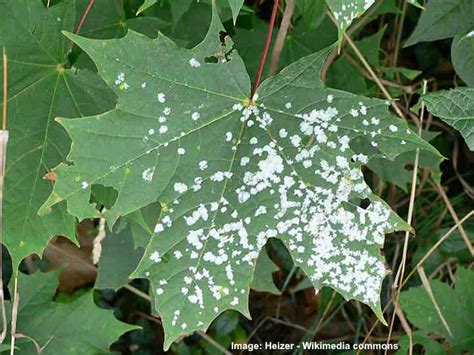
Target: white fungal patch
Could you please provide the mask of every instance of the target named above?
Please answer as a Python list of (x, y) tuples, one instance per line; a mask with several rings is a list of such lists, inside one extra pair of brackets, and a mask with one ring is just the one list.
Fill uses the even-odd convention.
[(174, 187), (174, 191), (175, 191), (179, 193), (183, 193), (187, 191), (188, 189), (187, 185), (183, 183), (179, 182), (176, 182), (173, 187)]
[(89, 185), (90, 184), (86, 181), (82, 181), (81, 183), (81, 187), (82, 189), (86, 189)]
[(164, 125), (163, 125), (159, 127), (159, 133), (162, 134), (166, 133), (168, 130), (168, 126)]
[(145, 89), (147, 85), (146, 81), (145, 83), (144, 81), (141, 85), (141, 88)]
[(129, 88), (129, 84), (126, 83), (125, 78), (125, 74), (122, 72), (118, 74), (116, 79), (115, 81), (115, 85), (121, 90), (126, 90)]
[(155, 134), (155, 130), (153, 129), (149, 129), (148, 132), (149, 135), (154, 135)]
[(198, 165), (200, 170), (202, 170), (202, 171), (207, 169), (208, 167), (208, 162), (205, 160), (201, 161), (200, 161)]
[(192, 120), (197, 121), (201, 116), (199, 112), (193, 112), (191, 116)]
[(166, 101), (166, 97), (164, 93), (158, 93), (157, 96), (157, 101), (160, 103), (165, 103)]
[(291, 102), (287, 102), (285, 105), (286, 110), (287, 109), (291, 109), (292, 107), (292, 106)]
[(154, 262), (157, 263), (161, 262), (161, 260), (162, 260), (159, 252), (158, 251), (154, 251), (150, 256), (149, 259)]
[(194, 68), (197, 68), (201, 66), (201, 64), (197, 59), (193, 57), (189, 61), (190, 66)]
[(158, 233), (164, 231), (164, 227), (162, 223), (157, 223), (159, 224), (156, 224), (154, 229), (154, 233)]
[(398, 131), (398, 127), (394, 125), (389, 125), (389, 130), (392, 132), (396, 132)]
[(328, 103), (332, 103), (334, 98), (334, 95), (330, 94), (331, 95), (328, 95), (326, 100), (327, 100)]
[(233, 136), (232, 132), (227, 132), (226, 135), (225, 139), (228, 143), (229, 142), (231, 141)]
[(155, 168), (147, 168), (142, 172), (142, 176), (143, 180), (147, 182), (151, 182), (153, 178), (154, 174)]

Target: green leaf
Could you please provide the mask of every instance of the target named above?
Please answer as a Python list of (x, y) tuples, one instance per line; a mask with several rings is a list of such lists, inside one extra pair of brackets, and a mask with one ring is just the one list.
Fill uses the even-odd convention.
[[(20, 298), (17, 322), (17, 333), (25, 335), (35, 340), (40, 347), (44, 347), (42, 354), (86, 354), (109, 353), (109, 346), (123, 333), (138, 327), (125, 324), (118, 321), (111, 312), (100, 308), (94, 303), (92, 293), (88, 292), (67, 303), (53, 302), (58, 282), (58, 272), (42, 273), (38, 272), (32, 275), (19, 274), (18, 287)], [(25, 354), (37, 354), (34, 344), (29, 340), (17, 343), (19, 349), (18, 353)], [(8, 307), (9, 319), (12, 307)]]
[(474, 87), (474, 30), (466, 34), (460, 34), (455, 37), (452, 44), (451, 51), (451, 57), (454, 68), (456, 72), (465, 83), (469, 86)]
[(453, 37), (460, 33), (471, 30), (474, 26), (474, 2), (471, 0), (429, 0), (426, 6), (426, 10), (422, 11), (419, 21), (414, 31), (405, 44), (405, 47), (413, 45), (420, 42), (428, 42)]
[(339, 34), (339, 41), (341, 41), (344, 33), (351, 24), (353, 20), (363, 15), (375, 2), (375, 0), (349, 0), (351, 1), (343, 0), (326, 0), (326, 2), (334, 16), (338, 26)]
[(130, 226), (126, 226), (122, 231), (113, 234), (108, 232), (102, 244), (102, 253), (99, 262), (97, 279), (95, 284), (95, 288), (100, 289), (112, 289), (116, 290), (128, 283), (130, 274), (134, 271), (140, 260), (144, 251), (144, 247), (136, 246), (132, 234)]
[(270, 258), (267, 253), (267, 252), (264, 248), (260, 253), (260, 254), (257, 260), (254, 274), (251, 287), (254, 290), (262, 292), (266, 292), (278, 295), (281, 294), (280, 290), (274, 285), (272, 274), (279, 269)]
[[(411, 182), (413, 171), (413, 165), (415, 158), (415, 152), (407, 152), (398, 156), (392, 161), (375, 157), (370, 160), (367, 166), (373, 171), (384, 181), (392, 183), (396, 185), (405, 191), (408, 191), (408, 187)], [(433, 177), (439, 180), (441, 175), (440, 164), (442, 162), (443, 158), (438, 155), (426, 150), (421, 150), (419, 156), (419, 168), (430, 168)], [(423, 131), (422, 136), (426, 141), (432, 141), (439, 133), (437, 132)], [(412, 127), (411, 128), (414, 134), (418, 134), (416, 128)]]
[(69, 148), (69, 139), (63, 129), (54, 123), (54, 118), (59, 115), (69, 117), (95, 114), (113, 107), (114, 98), (112, 93), (97, 75), (86, 70), (80, 71), (64, 68), (65, 56), (71, 43), (60, 33), (61, 29), (73, 30), (75, 17), (74, 1), (66, 1), (46, 9), (40, 0), (1, 0), (0, 5), (0, 47), (5, 46), (9, 60), (8, 93), (8, 128), (10, 132), (6, 170), (4, 212), (4, 241), (11, 254), (14, 270), (24, 257), (32, 253), (41, 253), (51, 237), (55, 235), (74, 236), (74, 219), (66, 213), (65, 205), (61, 204), (53, 209), (51, 213), (41, 219), (36, 212), (51, 191), (52, 183), (43, 179), (43, 176), (65, 158), (65, 154)]
[(157, 0), (144, 0), (143, 4), (140, 7), (137, 12), (137, 15), (141, 14), (143, 12), (151, 7), (157, 3)]
[(237, 18), (244, 3), (244, 0), (228, 0), (230, 8), (231, 8), (233, 20), (234, 25), (236, 24)]
[(474, 316), (474, 272), (470, 270), (459, 267), (456, 276), (456, 284), (455, 289), (450, 288), (448, 285), (437, 280), (431, 280), (430, 284), (434, 297), (449, 328), (452, 334), (452, 337), (443, 324), (441, 319), (426, 290), (422, 286), (413, 288), (401, 293), (400, 303), (410, 322), (418, 328), (425, 334), (432, 334), (441, 335), (451, 346), (444, 351), (455, 353), (462, 353), (474, 348), (474, 325), (471, 323)]
[(424, 7), (420, 4), (418, 0), (407, 0), (408, 3), (421, 9), (424, 9)]
[(326, 6), (324, 0), (297, 0), (296, 5), (300, 13), (306, 28), (309, 31), (314, 31), (321, 23), (324, 19), (326, 15)]
[[(220, 33), (222, 26), (214, 8), (213, 21), (204, 42), (192, 49), (182, 49), (162, 35), (152, 39), (131, 31), (122, 39), (96, 40), (66, 34), (93, 59), (101, 75), (120, 97), (115, 109), (104, 114), (76, 120), (59, 120), (74, 141), (66, 164), (62, 164), (55, 169), (57, 176), (54, 191), (40, 211), (45, 212), (54, 204), (66, 200), (70, 211), (77, 211), (80, 219), (93, 210), (89, 203), (91, 185), (98, 184), (115, 188), (119, 192), (114, 207), (102, 214), (113, 222), (116, 216), (125, 215), (158, 200), (162, 207), (162, 214), (134, 276), (151, 279), (155, 308), (160, 313), (165, 332), (165, 348), (182, 335), (206, 328), (225, 309), (234, 309), (249, 317), (248, 295), (257, 257), (269, 238), (279, 238), (288, 247), (295, 262), (311, 279), (314, 287), (331, 286), (347, 298), (355, 298), (367, 304), (382, 318), (379, 295), (382, 281), (387, 273), (381, 253), (385, 233), (409, 228), (365, 183), (360, 168), (369, 158), (350, 149), (351, 139), (365, 139), (374, 152), (389, 159), (418, 147), (436, 152), (431, 146), (412, 133), (404, 122), (388, 114), (386, 102), (326, 88), (317, 78), (331, 47), (303, 58), (262, 83), (253, 100), (249, 100), (250, 82), (243, 63), (228, 36), (222, 44)], [(368, 198), (372, 203), (365, 209), (358, 207), (359, 200)]]
[[(158, 30), (165, 26), (165, 22), (159, 18), (142, 16), (133, 18), (127, 18), (121, 1), (111, 0), (102, 0), (95, 2), (84, 23), (81, 29), (81, 35), (91, 38), (115, 38), (124, 36), (130, 28), (131, 29), (143, 33), (150, 37), (156, 37)], [(77, 23), (88, 5), (88, 1), (79, 1), (77, 4)]]
[(460, 132), (464, 138), (470, 150), (474, 152), (474, 88), (461, 87), (445, 91), (440, 91), (428, 94), (423, 96), (428, 109), (432, 114)]

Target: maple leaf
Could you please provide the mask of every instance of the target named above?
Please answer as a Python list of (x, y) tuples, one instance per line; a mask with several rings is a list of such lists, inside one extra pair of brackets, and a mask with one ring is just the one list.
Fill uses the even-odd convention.
[(4, 241), (12, 257), (14, 270), (24, 257), (32, 253), (41, 253), (51, 237), (57, 235), (74, 236), (74, 218), (66, 213), (65, 205), (56, 206), (47, 216), (40, 218), (37, 213), (38, 209), (51, 192), (51, 183), (42, 177), (63, 160), (69, 148), (69, 138), (62, 128), (54, 124), (54, 118), (58, 115), (75, 117), (94, 114), (113, 107), (114, 96), (98, 75), (87, 70), (65, 69), (66, 55), (70, 47), (70, 42), (61, 33), (62, 29), (73, 30), (75, 18), (75, 1), (68, 0), (47, 9), (40, 0), (0, 0), (0, 47), (5, 46), (9, 60), (8, 81), (8, 128), (10, 132), (6, 168), (4, 206)]
[[(288, 248), (295, 262), (308, 276), (316, 289), (326, 286), (332, 287), (348, 299), (354, 298), (368, 305), (383, 319), (379, 297), (382, 281), (387, 272), (380, 250), (383, 246), (385, 233), (409, 228), (365, 183), (360, 167), (374, 154), (392, 160), (399, 154), (419, 148), (437, 152), (409, 129), (406, 123), (388, 114), (386, 102), (326, 88), (317, 78), (330, 48), (302, 58), (262, 84), (253, 98), (249, 99), (250, 81), (243, 64), (228, 35), (223, 43), (219, 34), (223, 29), (214, 7), (213, 18), (208, 34), (201, 44), (192, 49), (181, 48), (163, 35), (151, 39), (131, 31), (122, 39), (96, 40), (66, 34), (94, 59), (102, 77), (115, 91), (119, 98), (116, 109), (100, 115), (72, 120), (59, 120), (73, 140), (67, 164), (62, 164), (56, 169), (57, 179), (53, 192), (42, 208), (41, 213), (65, 199), (70, 212), (81, 218), (99, 215), (89, 202), (92, 185), (99, 184), (117, 189), (116, 203), (102, 215), (112, 222), (159, 199), (162, 213), (134, 276), (151, 279), (155, 308), (160, 313), (165, 332), (165, 349), (175, 340), (198, 329), (205, 330), (216, 317), (226, 309), (235, 309), (249, 317), (248, 296), (257, 258), (269, 238), (280, 238)], [(367, 154), (351, 150), (351, 141), (366, 140)], [(371, 202), (367, 208), (358, 207), (362, 198)]]

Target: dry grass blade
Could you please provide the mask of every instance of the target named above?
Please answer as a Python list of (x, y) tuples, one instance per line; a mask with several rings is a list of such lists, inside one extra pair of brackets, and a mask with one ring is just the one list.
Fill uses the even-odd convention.
[(474, 257), (474, 248), (471, 242), (462, 225), (458, 223), (459, 219), (449, 199), (449, 198), (441, 185), (437, 183), (432, 183), (432, 187), (433, 185), (439, 193), (443, 200), (451, 216), (458, 227), (458, 229), (472, 257), (473, 255)]
[[(0, 132), (0, 245), (1, 249), (3, 245), (3, 193), (5, 169), (8, 139), (9, 135), (6, 129), (7, 121), (8, 83), (8, 72), (7, 68), (8, 62), (6, 52), (4, 47), (3, 52), (3, 94), (2, 117), (2, 129)], [(3, 248), (0, 251), (0, 299), (1, 307), (2, 327), (2, 331), (0, 335), (0, 345), (4, 341), (7, 335), (7, 321), (5, 303), (3, 281)]]
[[(401, 263), (396, 275), (392, 288), (397, 290), (393, 301), (395, 308), (391, 320), (387, 342), (388, 345), (392, 334), (398, 302), (400, 296), (401, 288), (399, 285), (403, 283), (408, 251), (408, 244), (410, 231), (406, 231), (403, 247)], [(414, 203), (416, 195), (416, 185), (419, 162), (420, 150), (416, 149), (411, 185), (410, 198), (407, 221), (407, 224), (411, 225), (412, 223), (414, 207)], [(423, 119), (425, 108), (424, 102), (422, 102), (420, 116), (420, 123), (418, 127), (418, 135), (421, 136), (422, 130)], [(426, 93), (427, 83), (426, 80), (424, 83), (423, 92)], [(388, 350), (384, 353), (387, 354)]]
[(395, 311), (398, 317), (399, 318), (403, 329), (407, 335), (409, 340), (409, 355), (413, 355), (413, 337), (412, 330), (404, 315), (403, 311), (399, 305), (397, 305), (399, 304), (395, 305)]
[(441, 320), (441, 321), (451, 337), (453, 336), (452, 332), (447, 323), (435, 298), (430, 285), (428, 279), (424, 270), (421, 266), (417, 270), (419, 274), (422, 284), (431, 300)]

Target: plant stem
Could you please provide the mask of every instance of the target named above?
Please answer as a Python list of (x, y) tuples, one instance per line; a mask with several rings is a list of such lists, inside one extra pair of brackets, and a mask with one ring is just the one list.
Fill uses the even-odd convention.
[(270, 21), (264, 50), (260, 59), (258, 68), (256, 78), (251, 90), (250, 97), (250, 101), (253, 98), (257, 89), (260, 84), (264, 66), (271, 42), (273, 30), (275, 24), (278, 7), (279, 0), (274, 0), (274, 3)]
[(89, 3), (86, 8), (83, 14), (75, 31), (75, 34), (79, 34), (80, 31), (91, 9), (95, 2), (95, 0), (89, 0)]
[(278, 34), (272, 51), (270, 67), (269, 72), (270, 77), (275, 74), (278, 68), (278, 64), (285, 42), (286, 37), (290, 26), (291, 25), (291, 21), (295, 6), (295, 0), (287, 0), (286, 5)]

